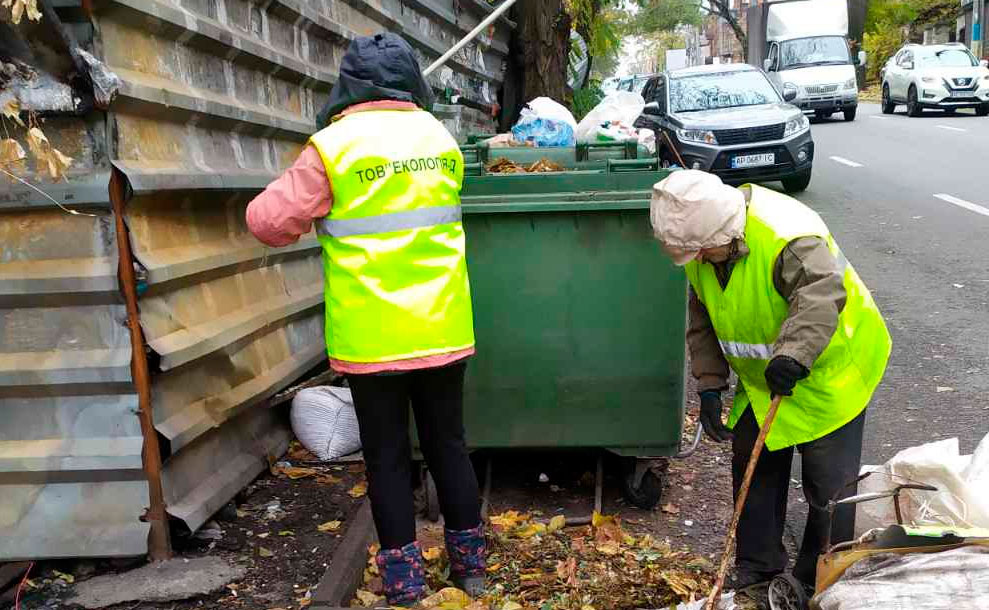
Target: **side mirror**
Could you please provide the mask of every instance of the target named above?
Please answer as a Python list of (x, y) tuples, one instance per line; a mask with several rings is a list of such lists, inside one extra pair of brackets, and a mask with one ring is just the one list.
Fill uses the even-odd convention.
[(647, 114), (657, 116), (662, 115), (661, 110), (659, 104), (656, 102), (649, 102), (644, 106), (643, 110), (643, 114)]
[(858, 64), (861, 65), (865, 66), (867, 63), (867, 53), (864, 51), (859, 51), (858, 56)]
[(798, 97), (798, 90), (792, 85), (788, 84), (784, 87), (783, 94), (783, 98), (785, 102), (791, 102)]
[(773, 63), (771, 59), (765, 59), (763, 63), (764, 71), (768, 72), (772, 70)]
[(989, 68), (989, 60), (985, 59), (982, 59), (980, 62), (981, 67), (985, 68)]

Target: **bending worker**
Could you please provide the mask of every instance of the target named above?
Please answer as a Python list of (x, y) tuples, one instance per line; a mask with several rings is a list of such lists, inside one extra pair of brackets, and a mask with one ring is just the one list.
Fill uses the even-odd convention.
[(411, 606), (425, 594), (424, 565), (415, 530), (409, 430), (410, 402), (424, 456), (438, 488), (453, 581), (475, 596), (483, 589), (485, 553), (478, 486), (465, 444), (463, 424), (463, 386), (467, 358), (474, 353), (473, 320), (459, 195), (463, 179), (463, 157), (453, 136), (428, 112), (433, 98), (409, 44), (394, 33), (355, 39), (343, 58), (338, 81), (323, 114), (332, 118), (332, 124), (315, 134), (296, 162), (247, 207), (247, 226), (260, 241), (273, 246), (286, 246), (310, 231), (314, 221), (323, 252), (325, 279), (326, 338), (331, 368), (346, 375), (353, 394), (368, 477), (371, 506), (381, 548), (376, 558), (389, 605)]
[[(782, 542), (792, 461), (795, 447), (801, 454), (804, 493), (810, 509), (793, 575), (808, 588), (814, 585), (817, 558), (828, 542), (828, 501), (853, 495), (860, 466), (865, 409), (883, 375), (891, 349), (891, 340), (881, 315), (866, 286), (845, 259), (821, 218), (811, 209), (789, 197), (758, 186), (728, 187), (715, 176), (694, 170), (676, 172), (654, 187), (651, 215), (655, 235), (676, 264), (684, 267), (690, 283), (688, 345), (701, 399), (700, 421), (710, 439), (733, 442), (732, 479), (736, 497), (751, 453), (773, 396), (784, 396), (755, 471), (749, 496), (738, 526), (734, 590), (755, 594), (787, 566), (787, 556)], [(831, 533), (834, 542), (853, 538), (854, 506), (838, 508)], [(740, 378), (726, 426), (722, 421), (722, 393), (728, 389), (729, 366)]]

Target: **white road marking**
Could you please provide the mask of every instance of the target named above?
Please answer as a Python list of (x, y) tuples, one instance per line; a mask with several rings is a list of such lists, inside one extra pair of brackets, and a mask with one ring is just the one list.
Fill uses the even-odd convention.
[(934, 197), (941, 200), (976, 213), (982, 215), (989, 217), (989, 208), (984, 207), (946, 194), (933, 194)]
[(943, 125), (937, 125), (937, 127), (946, 130), (958, 132), (967, 132), (967, 130), (962, 128), (954, 127)]
[(884, 116), (874, 115), (870, 115), (871, 120), (872, 119), (881, 120), (889, 120), (890, 117)]
[(835, 156), (831, 156), (830, 159), (838, 163), (845, 165), (849, 167), (858, 168), (863, 167), (863, 165), (859, 163), (846, 159), (842, 157)]

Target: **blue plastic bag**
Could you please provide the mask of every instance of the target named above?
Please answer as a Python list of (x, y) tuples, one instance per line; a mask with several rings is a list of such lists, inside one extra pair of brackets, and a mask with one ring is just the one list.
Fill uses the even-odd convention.
[(548, 98), (537, 98), (531, 102), (522, 110), (520, 119), (512, 129), (514, 139), (521, 142), (530, 142), (538, 147), (566, 147), (575, 145), (576, 122), (570, 112), (563, 106)]

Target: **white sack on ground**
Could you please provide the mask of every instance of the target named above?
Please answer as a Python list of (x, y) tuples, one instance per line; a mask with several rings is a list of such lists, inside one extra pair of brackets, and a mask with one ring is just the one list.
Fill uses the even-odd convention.
[[(901, 493), (900, 502), (905, 523), (919, 525), (934, 524), (958, 527), (989, 528), (989, 453), (989, 435), (985, 436), (973, 455), (960, 456), (958, 439), (954, 438), (922, 445), (903, 450), (882, 466), (863, 466), (862, 472), (875, 472), (861, 482), (858, 489), (859, 494), (885, 491), (907, 482), (918, 482), (938, 487), (938, 492), (905, 490)], [(857, 505), (856, 536), (870, 529), (896, 523), (893, 499), (878, 500)]]
[(350, 389), (330, 386), (321, 386), (302, 390), (293, 399), (291, 411), (291, 424), (294, 432), (302, 445), (322, 460), (332, 460), (355, 452), (361, 449), (358, 423)]

